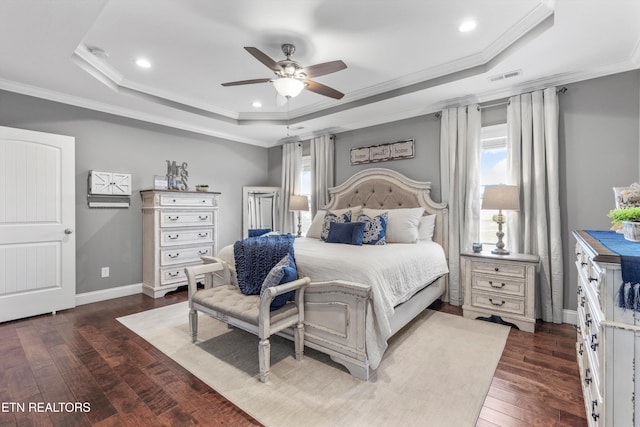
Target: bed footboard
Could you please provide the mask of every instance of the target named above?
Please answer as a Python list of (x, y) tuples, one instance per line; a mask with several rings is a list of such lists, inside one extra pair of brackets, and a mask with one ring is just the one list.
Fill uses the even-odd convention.
[(305, 345), (328, 355), (336, 362), (345, 366), (352, 375), (365, 381), (369, 379), (369, 364), (366, 352), (366, 316), (370, 299), (371, 286), (357, 283), (336, 280), (324, 282), (312, 282), (305, 290)]

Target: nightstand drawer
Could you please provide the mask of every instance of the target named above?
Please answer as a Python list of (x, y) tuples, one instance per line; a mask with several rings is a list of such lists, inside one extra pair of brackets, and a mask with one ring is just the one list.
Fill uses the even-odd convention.
[(471, 263), (471, 268), (472, 272), (485, 273), (493, 275), (510, 276), (520, 278), (525, 278), (525, 265), (517, 263), (511, 263), (492, 261), (481, 261), (473, 260)]
[(472, 306), (490, 309), (497, 313), (501, 312), (524, 315), (525, 311), (525, 304), (524, 299), (497, 294), (487, 293), (472, 292), (471, 301)]
[(213, 251), (212, 246), (201, 246), (203, 247), (185, 248), (179, 248), (168, 250), (160, 250), (161, 258), (161, 265), (168, 265), (199, 261), (202, 256), (211, 256)]
[(160, 246), (170, 246), (208, 243), (213, 242), (213, 228), (206, 228), (204, 229), (198, 229), (178, 230), (180, 231), (172, 230), (164, 231), (161, 233)]
[(472, 281), (471, 285), (473, 290), (488, 291), (490, 292), (517, 296), (525, 296), (525, 284), (524, 280), (519, 280), (495, 276), (497, 275), (488, 276), (472, 273)]

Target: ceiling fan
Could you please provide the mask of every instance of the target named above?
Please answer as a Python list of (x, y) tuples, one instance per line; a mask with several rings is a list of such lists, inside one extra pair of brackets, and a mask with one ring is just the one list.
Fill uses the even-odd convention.
[(332, 88), (308, 79), (336, 72), (347, 68), (346, 64), (340, 60), (327, 62), (314, 65), (308, 67), (304, 67), (290, 58), (296, 47), (292, 44), (284, 44), (280, 47), (286, 58), (277, 62), (255, 47), (244, 47), (249, 53), (270, 69), (276, 74), (276, 78), (268, 78), (247, 80), (222, 83), (222, 86), (231, 86), (273, 82), (276, 89), (279, 93), (287, 98), (292, 98), (296, 96), (304, 89), (311, 91), (318, 94), (336, 99), (341, 99), (344, 94)]

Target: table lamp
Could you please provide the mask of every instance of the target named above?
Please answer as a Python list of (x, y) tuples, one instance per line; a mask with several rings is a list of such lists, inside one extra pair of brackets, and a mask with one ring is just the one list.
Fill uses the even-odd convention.
[(309, 209), (308, 197), (301, 195), (291, 195), (289, 202), (289, 211), (297, 211), (298, 215), (297, 214), (298, 222), (297, 229), (297, 233), (296, 237), (301, 237), (301, 211), (308, 211)]
[(502, 240), (504, 234), (502, 230), (502, 226), (505, 222), (505, 218), (501, 210), (519, 210), (519, 191), (518, 186), (512, 185), (489, 185), (485, 186), (482, 204), (482, 209), (498, 209), (498, 214), (496, 220), (498, 227), (496, 249), (492, 250), (492, 254), (503, 255), (508, 255), (510, 252), (504, 249), (504, 244)]

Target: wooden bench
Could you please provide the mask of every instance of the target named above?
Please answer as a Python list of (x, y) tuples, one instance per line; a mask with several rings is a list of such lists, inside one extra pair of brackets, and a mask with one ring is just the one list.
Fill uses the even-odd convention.
[[(266, 382), (269, 374), (270, 364), (270, 336), (290, 327), (294, 327), (295, 358), (301, 361), (304, 345), (304, 290), (311, 280), (306, 277), (287, 283), (267, 288), (259, 295), (244, 295), (236, 285), (231, 284), (231, 274), (227, 262), (215, 257), (203, 257), (206, 264), (184, 268), (188, 278), (189, 294), (189, 320), (192, 342), (197, 342), (198, 318), (198, 311), (231, 325), (257, 335), (260, 340), (258, 345), (260, 377), (260, 381)], [(295, 297), (278, 310), (270, 311), (271, 302), (276, 296), (295, 290)], [(204, 277), (204, 288), (198, 289), (197, 278)]]

